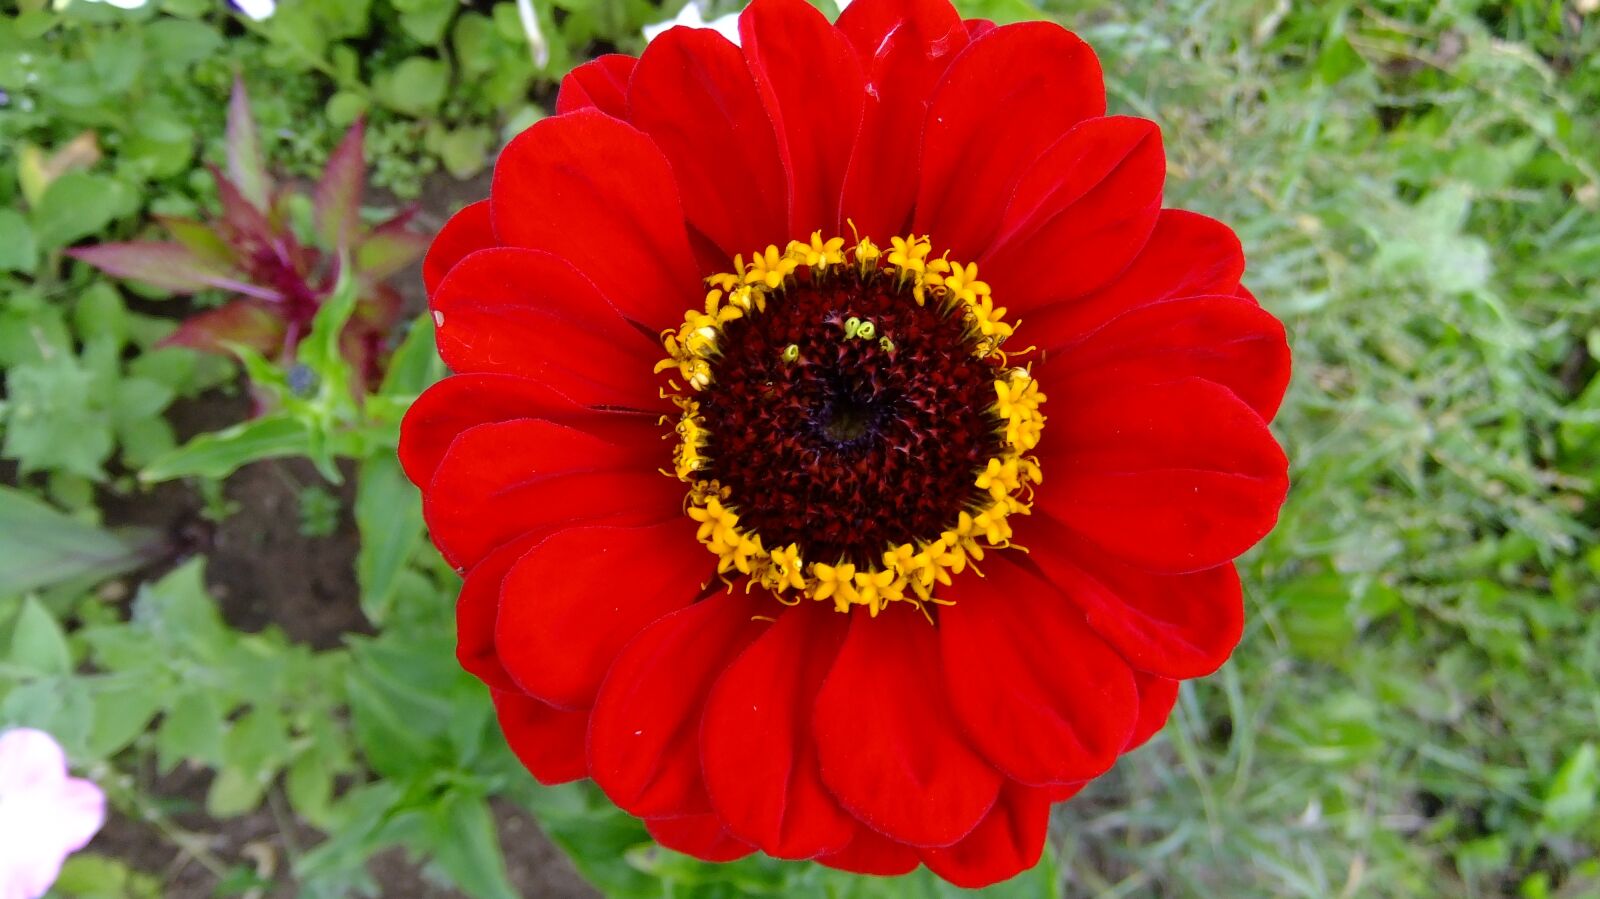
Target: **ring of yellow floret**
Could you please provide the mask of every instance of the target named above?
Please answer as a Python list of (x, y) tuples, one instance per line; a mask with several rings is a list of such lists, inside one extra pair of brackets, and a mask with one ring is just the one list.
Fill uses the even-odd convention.
[[(710, 276), (703, 308), (687, 311), (683, 324), (660, 335), (668, 356), (656, 366), (656, 372), (676, 370), (690, 392), (674, 381), (664, 394), (680, 408), (672, 474), (689, 485), (686, 513), (699, 524), (697, 538), (718, 558), (717, 571), (725, 580), (737, 572), (791, 604), (805, 598), (831, 602), (840, 613), (861, 605), (875, 616), (891, 601), (942, 604), (935, 592), (960, 573), (982, 560), (986, 549), (1013, 548), (1010, 516), (1030, 514), (1034, 486), (1043, 481), (1038, 459), (1030, 453), (1039, 444), (1045, 419), (1039, 408), (1046, 399), (1027, 367), (1007, 366), (1002, 346), (1015, 327), (1003, 320), (1007, 309), (994, 306), (989, 285), (978, 279), (976, 266), (932, 256), (929, 236), (895, 237), (887, 251), (864, 238), (847, 247), (843, 237), (825, 239), (816, 231), (808, 242), (791, 241), (785, 250), (770, 246), (747, 261), (736, 255), (733, 272)], [(931, 300), (963, 315), (975, 356), (999, 360), (992, 411), (1003, 427), (999, 451), (974, 478), (975, 494), (982, 498), (941, 533), (927, 540), (885, 547), (879, 565), (863, 566), (837, 560), (805, 560), (796, 544), (767, 548), (758, 534), (741, 527), (737, 503), (718, 482), (700, 477), (710, 437), (693, 394), (711, 386), (724, 327), (736, 319), (765, 312), (769, 304), (780, 301), (802, 267), (817, 281), (851, 267), (863, 278), (890, 277), (921, 307)], [(853, 337), (871, 339), (870, 322), (857, 323)]]

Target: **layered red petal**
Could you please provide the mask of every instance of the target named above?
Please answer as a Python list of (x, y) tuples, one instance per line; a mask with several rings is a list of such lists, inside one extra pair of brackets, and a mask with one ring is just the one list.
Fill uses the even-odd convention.
[(1081, 612), (1051, 586), (1002, 555), (985, 564), (985, 577), (964, 577), (946, 593), (953, 604), (938, 610), (945, 690), (968, 739), (997, 768), (1013, 780), (1034, 785), (1088, 780), (1108, 770), (1126, 745), (1138, 717), (1138, 694), (1133, 673), (1124, 660), (1086, 625)]
[(766, 628), (766, 622), (751, 617), (763, 608), (743, 593), (721, 592), (656, 621), (629, 643), (609, 671), (592, 711), (589, 739), (591, 777), (621, 809), (642, 818), (707, 814), (712, 810), (703, 785), (699, 736), (701, 717), (707, 693), (730, 662)]
[(677, 185), (667, 160), (647, 136), (624, 122), (591, 108), (538, 121), (508, 144), (496, 165), (490, 201), (494, 229), (503, 244), (547, 252), (563, 259), (588, 278), (615, 307), (650, 333), (681, 320), (684, 308), (697, 304), (703, 293), (690, 253)]
[(967, 31), (957, 12), (945, 0), (855, 0), (839, 16), (837, 27), (849, 40), (860, 61), (865, 79), (865, 103), (860, 134), (855, 142), (843, 186), (842, 211), (863, 236), (870, 236), (881, 244), (908, 231), (917, 194), (921, 135), (930, 95), (950, 63), (968, 44)]
[(774, 244), (783, 247), (794, 234), (789, 230), (787, 178), (780, 160), (772, 123), (739, 48), (711, 29), (674, 28), (652, 41), (641, 58), (627, 95), (632, 123), (648, 135), (668, 159), (681, 190), (688, 223), (715, 244), (724, 260)]
[(1051, 377), (1074, 395), (1095, 395), (1126, 385), (1161, 385), (1189, 378), (1203, 378), (1228, 388), (1264, 419), (1271, 420), (1279, 407), (1290, 378), (1290, 355), (1282, 323), (1258, 305), (1245, 298), (1212, 296), (1187, 298), (1141, 306), (1123, 314), (1074, 343), (1055, 348), (1048, 364)]
[(998, 27), (976, 39), (952, 62), (931, 98), (923, 139), (914, 231), (931, 235), (934, 244), (958, 259), (974, 260), (982, 255), (1000, 228), (1005, 206), (1022, 174), (1075, 123), (1105, 113), (1105, 94), (1098, 61), (1086, 43), (1054, 23), (1032, 22)]
[(840, 199), (846, 171), (861, 123), (865, 96), (862, 69), (847, 39), (813, 6), (803, 0), (753, 0), (740, 17), (741, 47), (775, 130), (780, 157), (788, 174), (789, 236), (803, 238), (820, 229), (825, 237), (839, 232), (842, 222)]
[(841, 805), (864, 823), (894, 840), (916, 846), (947, 846), (969, 833), (993, 805), (1003, 778), (967, 741), (945, 695), (938, 631), (915, 610), (897, 603), (875, 617), (854, 613), (845, 642), (818, 696), (812, 723), (824, 782)]
[(642, 527), (595, 526), (572, 528), (555, 533), (522, 555), (505, 577), (495, 634), (496, 656), (516, 683), (527, 693), (560, 708), (586, 708), (592, 705), (601, 683), (621, 649), (648, 624), (693, 602), (713, 573), (713, 560), (694, 545), (694, 523), (683, 515)]
[(755, 848), (731, 835), (715, 815), (707, 814), (670, 818), (649, 819), (645, 821), (646, 828), (653, 838), (664, 847), (710, 862), (728, 862), (750, 855)]
[(1109, 282), (1136, 257), (1153, 232), (1160, 210), (1166, 163), (1157, 126), (1147, 120), (1125, 117), (1087, 119), (1063, 135), (1021, 176), (1002, 216), (998, 237), (978, 262), (980, 271), (1006, 306), (1021, 317), (1039, 306), (1085, 294)]
[(1109, 283), (1092, 293), (1031, 312), (1027, 325), (1028, 340), (1042, 348), (1066, 346), (1130, 310), (1172, 299), (1216, 295), (1235, 295), (1246, 263), (1238, 238), (1229, 227), (1211, 218), (1182, 210), (1166, 209), (1159, 214), (1154, 231), (1132, 262)]
[(848, 619), (819, 604), (804, 603), (784, 611), (773, 625), (721, 675), (707, 700), (701, 733), (702, 755), (706, 784), (715, 810), (731, 831), (773, 857), (801, 859), (842, 850), (854, 835), (855, 820), (842, 810), (824, 786), (810, 721), (819, 691), (848, 629)]
[(1175, 573), (1209, 570), (1236, 557), (1264, 536), (1276, 521), (1288, 487), (1287, 460), (1262, 418), (1233, 392), (1213, 382), (1192, 378), (1167, 384), (1123, 386), (1096, 394), (1071, 394), (1071, 414), (1052, 416), (1039, 453), (1051, 479), (1038, 493), (1035, 508), (1116, 557), (1152, 571)]
[(1048, 829), (1051, 799), (1047, 791), (1012, 784), (1005, 788), (991, 811), (967, 837), (947, 848), (921, 850), (920, 855), (931, 871), (957, 887), (977, 889), (1006, 880), (1036, 865), (1041, 857)]
[(623, 54), (606, 54), (578, 66), (571, 70), (562, 80), (556, 100), (556, 113), (563, 114), (591, 108), (620, 119), (625, 119), (628, 113), (627, 98), (628, 86), (638, 60), (634, 57)]
[(493, 372), (517, 375), (542, 382), (581, 404), (643, 408), (658, 404), (658, 385), (651, 368), (661, 348), (623, 319), (595, 283), (562, 258), (549, 253), (509, 247), (478, 251), (455, 265), (432, 297), (440, 356), (457, 372)]
[(614, 518), (620, 523), (647, 523), (681, 515), (682, 485), (656, 471), (658, 438), (624, 444), (549, 421), (524, 419), (476, 426), (459, 435), (446, 452), (424, 498), (424, 512), (433, 540), (447, 560), (461, 568), (470, 568), (499, 545), (542, 527)]
[(1179, 685), (1178, 680), (1136, 671), (1135, 675), (1139, 694), (1139, 719), (1124, 751), (1128, 752), (1141, 746), (1164, 727), (1178, 697)]
[(1211, 673), (1225, 661), (1241, 637), (1243, 622), (1242, 590), (1232, 562), (1199, 572), (1180, 574), (1157, 574), (1118, 560), (1062, 525), (1040, 514), (1018, 527), (1017, 540), (1032, 549), (1031, 559), (1060, 591), (1082, 609), (1089, 626), (1137, 669), (1173, 678), (1193, 678)]
[(471, 253), (498, 245), (492, 226), (488, 200), (482, 200), (466, 206), (449, 219), (434, 238), (424, 258), (422, 270), (426, 291), (431, 296), (450, 269)]
[(540, 782), (549, 785), (572, 781), (588, 776), (584, 745), (588, 717), (586, 713), (559, 710), (539, 701), (515, 692), (491, 690), (491, 695), (502, 731), (516, 756)]

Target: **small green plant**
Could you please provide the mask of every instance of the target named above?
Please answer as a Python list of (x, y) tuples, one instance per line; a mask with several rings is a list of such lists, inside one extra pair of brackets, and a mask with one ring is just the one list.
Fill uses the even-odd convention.
[[(182, 295), (217, 289), (232, 296), (224, 305), (187, 318), (164, 342), (212, 353), (236, 353), (244, 348), (286, 362), (310, 332), (312, 321), (330, 297), (346, 264), (356, 291), (354, 308), (338, 338), (340, 351), (358, 373), (358, 386), (376, 386), (389, 353), (388, 339), (400, 313), (400, 294), (384, 281), (419, 258), (430, 238), (409, 228), (416, 209), (408, 208), (370, 229), (360, 221), (366, 173), (363, 149), (364, 123), (358, 119), (334, 151), (309, 200), (275, 183), (267, 172), (245, 86), (237, 80), (228, 108), (226, 171), (211, 167), (221, 205), (220, 214), (210, 222), (168, 216), (159, 219), (172, 240), (102, 244), (70, 250), (67, 255), (114, 275)], [(311, 221), (301, 221), (309, 205)]]

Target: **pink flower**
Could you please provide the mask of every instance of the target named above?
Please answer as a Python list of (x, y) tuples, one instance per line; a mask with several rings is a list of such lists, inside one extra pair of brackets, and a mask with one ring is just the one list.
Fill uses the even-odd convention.
[(105, 821), (104, 793), (92, 782), (67, 776), (67, 760), (61, 746), (48, 734), (34, 729), (16, 729), (0, 734), (0, 899), (39, 899), (55, 881), (67, 856), (85, 846)]

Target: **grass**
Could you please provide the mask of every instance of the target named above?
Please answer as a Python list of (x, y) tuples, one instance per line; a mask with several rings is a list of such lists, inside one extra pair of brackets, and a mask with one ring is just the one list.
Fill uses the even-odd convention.
[(1600, 557), (1594, 550), (1597, 403), (1591, 354), (1600, 321), (1600, 168), (1594, 110), (1600, 102), (1600, 15), (1547, 3), (1300, 4), (1226, 1), (1138, 4), (1052, 3), (1050, 12), (1085, 33), (1105, 61), (1113, 108), (1161, 122), (1170, 160), (1169, 201), (1235, 223), (1251, 260), (1247, 284), (1288, 325), (1297, 373), (1276, 427), (1290, 453), (1295, 484), (1277, 531), (1244, 561), (1250, 625), (1235, 658), (1214, 678), (1187, 686), (1165, 735), (1057, 813), (1056, 829), (1069, 895), (1298, 896), (1581, 896), (1600, 891), (1593, 740), (1600, 731)]

